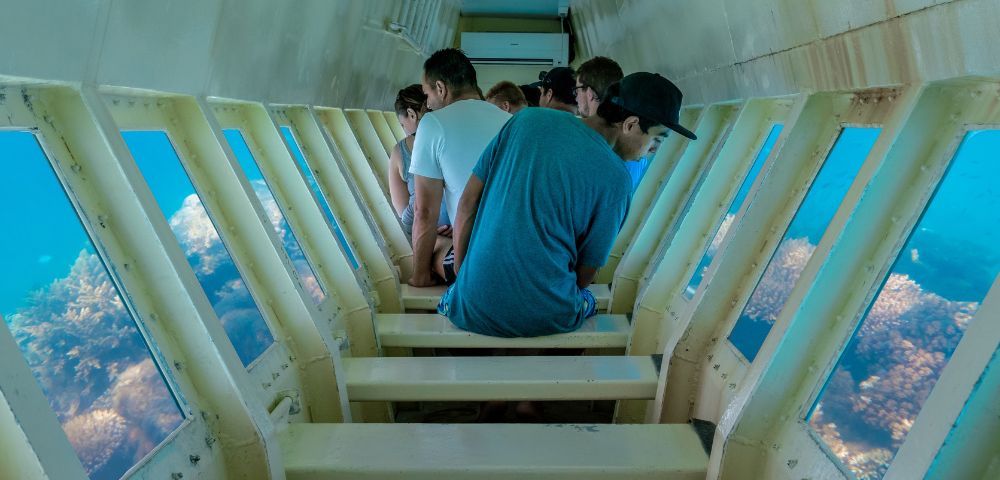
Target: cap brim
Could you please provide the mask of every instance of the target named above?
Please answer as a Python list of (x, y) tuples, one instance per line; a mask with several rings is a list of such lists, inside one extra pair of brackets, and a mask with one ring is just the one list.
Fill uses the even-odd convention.
[(678, 124), (668, 123), (664, 125), (670, 129), (692, 140), (697, 140), (697, 136), (689, 130)]

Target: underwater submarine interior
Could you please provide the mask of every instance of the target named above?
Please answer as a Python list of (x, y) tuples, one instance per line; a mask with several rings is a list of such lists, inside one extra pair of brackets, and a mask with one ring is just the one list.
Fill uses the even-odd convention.
[[(0, 163), (3, 167), (0, 258), (0, 479), (206, 479), (443, 478), (858, 479), (1000, 479), (1000, 0), (289, 0), (0, 0)], [(558, 35), (569, 67), (599, 55), (615, 59), (625, 72), (654, 71), (671, 79), (685, 94), (680, 119), (699, 139), (670, 135), (651, 158), (608, 259), (594, 282), (600, 313), (577, 332), (537, 338), (492, 338), (462, 331), (432, 312), (442, 291), (408, 286), (413, 251), (394, 211), (385, 181), (392, 147), (406, 135), (392, 107), (398, 89), (421, 80), (423, 61), (438, 48), (462, 47), (466, 33)], [(607, 423), (496, 423), (400, 422), (399, 412), (419, 402), (482, 402), (490, 400), (598, 401), (612, 405)], [(502, 79), (527, 84), (558, 63), (500, 55), (474, 62), (484, 91)], [(481, 351), (500, 348), (586, 349), (586, 355), (426, 355), (451, 348)]]

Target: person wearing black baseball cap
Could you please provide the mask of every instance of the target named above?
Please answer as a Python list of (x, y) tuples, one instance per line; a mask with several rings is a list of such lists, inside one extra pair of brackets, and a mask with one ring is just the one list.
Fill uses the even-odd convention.
[(564, 111), (575, 114), (577, 113), (577, 106), (574, 92), (575, 84), (575, 78), (573, 69), (568, 67), (556, 67), (547, 72), (543, 71), (539, 76), (540, 81), (533, 84), (539, 87), (540, 91), (539, 106)]
[[(692, 140), (698, 139), (694, 133), (679, 124), (679, 113), (682, 100), (682, 92), (670, 81), (659, 74), (646, 72), (638, 72), (626, 76), (619, 82), (610, 86), (605, 93), (605, 100), (598, 108), (598, 115), (607, 120), (618, 119), (623, 117), (635, 117), (646, 125), (662, 125)], [(603, 106), (605, 115), (600, 114)]]
[(669, 129), (693, 139), (694, 135), (677, 123), (682, 94), (670, 81), (656, 74), (636, 73), (610, 86), (595, 115), (581, 120), (570, 113), (543, 108), (525, 108), (507, 122), (480, 157), (463, 192), (454, 221), (454, 238), (456, 282), (442, 297), (437, 310), (459, 328), (481, 334), (502, 337), (527, 337), (569, 332), (578, 329), (586, 318), (596, 313), (596, 300), (588, 288), (600, 267), (604, 265), (630, 206), (632, 182), (623, 160), (636, 160), (648, 150), (654, 138), (666, 136)]

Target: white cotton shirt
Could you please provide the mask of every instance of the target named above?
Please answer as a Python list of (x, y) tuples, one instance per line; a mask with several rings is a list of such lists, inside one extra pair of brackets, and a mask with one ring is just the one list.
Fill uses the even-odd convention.
[(486, 101), (469, 99), (458, 101), (439, 110), (425, 114), (421, 119), (417, 130), (409, 172), (416, 175), (444, 180), (444, 198), (449, 217), (455, 220), (459, 201), (473, 169), (483, 152), (511, 116), (496, 106)]

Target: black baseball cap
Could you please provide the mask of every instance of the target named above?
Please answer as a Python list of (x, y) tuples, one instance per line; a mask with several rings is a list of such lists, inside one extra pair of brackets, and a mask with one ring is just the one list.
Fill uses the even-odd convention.
[(566, 99), (575, 97), (573, 91), (576, 85), (574, 72), (572, 68), (566, 67), (557, 67), (547, 71), (541, 71), (539, 75), (539, 81), (530, 85), (537, 87), (544, 87), (555, 91), (556, 98)]
[(656, 121), (674, 131), (692, 140), (697, 140), (696, 135), (689, 130), (679, 124), (679, 112), (682, 102), (682, 92), (669, 80), (659, 74), (646, 72), (638, 72), (625, 76), (620, 82), (619, 94), (609, 99), (612, 103), (640, 116)]

